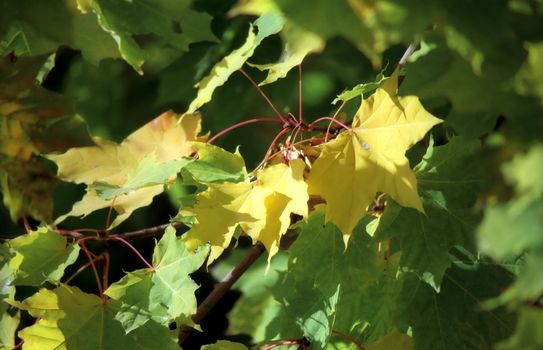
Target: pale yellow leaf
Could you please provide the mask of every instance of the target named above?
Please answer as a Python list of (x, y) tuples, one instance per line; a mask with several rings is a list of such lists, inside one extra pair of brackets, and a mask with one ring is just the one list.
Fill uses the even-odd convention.
[(358, 222), (367, 212), (368, 207), (379, 192), (385, 192), (402, 205), (424, 211), (417, 190), (417, 181), (405, 155), (406, 151), (417, 142), (435, 125), (442, 121), (425, 110), (417, 98), (413, 96), (399, 97), (391, 93), (394, 89), (389, 85), (386, 90), (382, 88), (376, 90), (375, 94), (363, 102), (353, 121), (352, 130), (341, 132), (337, 138), (321, 146), (321, 152), (314, 164), (307, 180), (310, 194), (319, 195), (327, 202), (326, 221), (331, 221), (338, 226), (343, 233), (346, 242)]
[(261, 241), (269, 252), (270, 258), (277, 253), (281, 236), (285, 233), (290, 225), (290, 214), (294, 213), (306, 217), (308, 210), (307, 203), (308, 199), (307, 186), (303, 179), (305, 164), (301, 159), (291, 160), (289, 165), (283, 164), (275, 164), (257, 173), (255, 181), (238, 183), (208, 184), (208, 189), (197, 196), (197, 203), (193, 208), (181, 211), (183, 215), (191, 215), (195, 217), (195, 223), (183, 238), (190, 250), (207, 242), (211, 243), (211, 253), (208, 264), (221, 255), (223, 251), (230, 243), (235, 231), (238, 226), (255, 241)]
[(122, 187), (130, 182), (143, 160), (151, 161), (161, 164), (188, 156), (193, 152), (191, 143), (197, 139), (197, 135), (201, 130), (199, 115), (185, 115), (180, 117), (171, 111), (167, 111), (131, 134), (119, 144), (109, 141), (95, 138), (96, 146), (73, 148), (60, 155), (48, 155), (58, 166), (58, 174), (61, 179), (71, 182), (87, 184), (87, 191), (84, 197), (74, 205), (70, 212), (57, 218), (55, 223), (59, 223), (69, 216), (85, 216), (96, 210), (113, 206), (118, 215), (109, 228), (115, 227), (131, 215), (134, 210), (150, 204), (153, 197), (163, 192), (163, 184), (141, 182), (141, 188), (136, 188), (126, 193), (110, 199), (101, 198), (91, 185), (100, 184)]

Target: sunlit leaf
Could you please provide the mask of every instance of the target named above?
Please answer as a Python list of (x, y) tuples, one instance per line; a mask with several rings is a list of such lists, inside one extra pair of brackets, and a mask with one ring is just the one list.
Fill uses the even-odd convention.
[(380, 87), (388, 78), (381, 72), (376, 76), (375, 81), (367, 83), (362, 83), (357, 85), (351, 89), (344, 91), (335, 98), (332, 102), (333, 105), (340, 101), (346, 102), (357, 97), (363, 96), (370, 92), (371, 92)]
[(15, 295), (15, 286), (12, 285), (15, 273), (9, 263), (13, 255), (7, 244), (1, 244), (0, 247), (0, 349), (11, 349), (15, 343), (15, 336), (19, 324), (21, 314), (3, 300), (7, 299), (12, 299)]
[(191, 141), (195, 141), (200, 130), (200, 118), (196, 115), (185, 115), (180, 118), (174, 113), (170, 111), (162, 114), (131, 134), (119, 144), (98, 138), (94, 139), (96, 146), (74, 148), (61, 155), (48, 155), (58, 166), (58, 175), (63, 180), (87, 185), (87, 191), (82, 200), (74, 204), (72, 211), (56, 219), (57, 224), (69, 216), (85, 216), (96, 210), (112, 206), (119, 214), (110, 226), (115, 227), (131, 215), (134, 210), (150, 204), (153, 197), (163, 192), (164, 186), (187, 161), (181, 159), (193, 153)]
[[(194, 208), (183, 210), (185, 216), (195, 216), (195, 223), (183, 238), (186, 242), (189, 249), (193, 249), (207, 242), (211, 243), (211, 252), (208, 264), (215, 260), (231, 242), (235, 231), (238, 226), (255, 241), (261, 241), (268, 250), (270, 258), (277, 253), (281, 236), (285, 233), (290, 225), (290, 214), (295, 213), (307, 217), (307, 186), (303, 180), (304, 162), (299, 159), (291, 161), (289, 165), (279, 164), (271, 166), (257, 173), (257, 180), (251, 183), (247, 182), (215, 184), (208, 184), (208, 189), (197, 196), (197, 202)], [(211, 216), (215, 220), (208, 220)]]
[(129, 272), (119, 281), (114, 283), (106, 290), (105, 294), (112, 298), (121, 302), (121, 307), (115, 318), (122, 323), (128, 333), (152, 320), (165, 326), (182, 316), (187, 318), (196, 312), (196, 298), (194, 293), (198, 287), (194, 281), (188, 275), (197, 270), (203, 263), (208, 253), (208, 249), (201, 249), (194, 253), (189, 252), (182, 241), (176, 238), (175, 229), (171, 226), (166, 229), (165, 234), (157, 244), (153, 256), (153, 270), (148, 268)]
[(312, 53), (317, 53), (323, 50), (325, 45), (324, 40), (311, 32), (305, 30), (291, 23), (286, 23), (280, 34), (284, 43), (283, 51), (278, 62), (266, 64), (249, 64), (257, 68), (262, 71), (268, 71), (267, 77), (258, 85), (263, 85), (273, 83), (279, 79), (284, 78), (291, 69), (301, 64), (305, 57)]
[(309, 193), (321, 196), (327, 203), (326, 220), (334, 222), (342, 231), (346, 242), (353, 229), (361, 218), (366, 214), (368, 207), (378, 192), (384, 192), (388, 194), (403, 206), (411, 207), (423, 212), (422, 204), (417, 191), (417, 181), (405, 155), (406, 150), (423, 138), (431, 127), (441, 122), (424, 109), (415, 96), (400, 97), (378, 88), (374, 95), (363, 101), (353, 121), (352, 130), (342, 131), (337, 138), (322, 145), (320, 155), (313, 165), (307, 181), (309, 186)]
[(16, 273), (13, 284), (18, 285), (24, 285), (39, 286), (45, 282), (58, 283), (63, 275), (65, 268), (75, 262), (79, 253), (79, 246), (74, 243), (68, 244), (66, 237), (56, 233), (45, 227), (41, 227), (35, 231), (20, 236), (9, 241), (10, 247), (14, 249), (17, 254), (10, 260), (10, 265)]
[(19, 337), (24, 340), (26, 349), (38, 349), (42, 350), (83, 348), (94, 349), (116, 349), (121, 348), (144, 349), (178, 349), (176, 338), (176, 332), (153, 322), (149, 322), (141, 328), (127, 334), (120, 323), (114, 318), (120, 307), (120, 302), (113, 300), (104, 301), (95, 295), (85, 293), (76, 287), (70, 287), (63, 285), (53, 290), (42, 289), (37, 293), (21, 302), (12, 301), (11, 304), (30, 313), (34, 317), (40, 318), (34, 325), (25, 328), (18, 333)]

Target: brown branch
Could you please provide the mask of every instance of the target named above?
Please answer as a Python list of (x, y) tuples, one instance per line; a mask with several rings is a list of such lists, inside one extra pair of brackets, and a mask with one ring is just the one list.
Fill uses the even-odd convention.
[[(162, 236), (166, 228), (170, 225), (177, 229), (187, 226), (181, 222), (172, 222), (170, 223), (164, 224), (139, 230), (126, 232), (122, 233), (106, 235), (107, 231), (105, 230), (96, 230), (95, 233), (102, 239), (97, 239), (97, 241), (110, 241), (112, 237), (114, 241), (117, 238), (121, 238), (125, 240), (139, 239), (149, 237), (158, 237)], [(62, 230), (58, 229), (57, 232), (66, 236), (69, 242), (75, 241), (81, 238), (85, 237), (85, 235), (76, 230)]]
[[(260, 256), (265, 250), (264, 245), (259, 242), (253, 246), (241, 262), (236, 265), (223, 279), (222, 281), (216, 284), (213, 290), (198, 307), (196, 312), (192, 319), (195, 324), (200, 324), (206, 316), (232, 286), (243, 274)], [(184, 325), (179, 330), (178, 344), (181, 345), (186, 340), (193, 330), (194, 328)]]
[(134, 231), (127, 232), (116, 234), (110, 234), (109, 238), (117, 237), (122, 238), (126, 240), (137, 239), (149, 237), (158, 237), (162, 236), (166, 228), (170, 225), (177, 229), (187, 226), (181, 222), (172, 222), (170, 223), (164, 224), (156, 226)]

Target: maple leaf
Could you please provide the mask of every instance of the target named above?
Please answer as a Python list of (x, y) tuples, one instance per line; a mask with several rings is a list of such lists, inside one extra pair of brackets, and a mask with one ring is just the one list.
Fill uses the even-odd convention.
[(423, 138), (429, 129), (442, 121), (426, 111), (415, 96), (400, 97), (395, 95), (396, 77), (391, 77), (383, 87), (376, 90), (375, 94), (363, 101), (354, 118), (351, 130), (341, 132), (336, 139), (321, 145), (321, 153), (314, 163), (307, 180), (309, 194), (318, 195), (327, 201), (326, 222), (331, 221), (343, 231), (345, 244), (360, 219), (366, 214), (368, 206), (378, 192), (385, 192), (402, 205), (415, 208), (423, 212), (422, 204), (417, 191), (417, 182), (405, 153), (410, 147)]
[(105, 302), (96, 295), (84, 293), (76, 287), (63, 285), (53, 290), (42, 289), (37, 293), (21, 302), (10, 300), (9, 303), (21, 309), (26, 310), (34, 317), (40, 318), (34, 325), (25, 328), (18, 333), (20, 338), (25, 341), (25, 348), (45, 350), (50, 349), (68, 349), (77, 348), (100, 349), (117, 349), (121, 348), (144, 349), (177, 349), (175, 331), (171, 331), (167, 328), (154, 322), (149, 322), (141, 328), (126, 334), (120, 323), (115, 319), (115, 315), (119, 309), (121, 303), (111, 299)]
[(154, 119), (130, 135), (120, 144), (94, 137), (96, 146), (73, 148), (61, 155), (48, 155), (58, 166), (58, 175), (62, 180), (87, 184), (86, 195), (75, 204), (70, 212), (57, 218), (55, 222), (59, 223), (69, 216), (84, 216), (96, 210), (112, 206), (118, 214), (109, 228), (115, 227), (131, 215), (134, 210), (150, 204), (153, 197), (163, 192), (164, 184), (187, 163), (183, 158), (193, 152), (191, 141), (196, 141), (200, 129), (200, 118), (196, 115), (185, 115), (180, 118), (173, 111), (168, 111)]
[(68, 244), (66, 237), (58, 234), (50, 230), (46, 227), (41, 227), (36, 230), (24, 235), (19, 236), (9, 241), (9, 245), (15, 251), (15, 255), (10, 261), (10, 266), (15, 272), (14, 285), (23, 285), (38, 286), (45, 282), (58, 283), (63, 275), (65, 268), (76, 261), (79, 253), (79, 246), (75, 243)]
[(196, 271), (203, 263), (208, 253), (208, 249), (202, 249), (193, 254), (187, 251), (184, 243), (176, 237), (174, 228), (169, 226), (161, 240), (156, 245), (153, 256), (153, 269), (147, 268), (130, 272), (119, 281), (112, 284), (104, 293), (110, 297), (123, 303), (116, 317), (123, 325), (128, 333), (151, 320), (155, 321), (166, 326), (180, 316), (188, 317), (196, 312), (197, 302), (194, 293), (198, 287), (194, 281), (189, 277), (189, 273)]
[(306, 217), (308, 210), (307, 203), (308, 197), (306, 184), (303, 179), (305, 164), (301, 159), (296, 159), (287, 164), (275, 164), (257, 173), (255, 182), (207, 184), (208, 189), (197, 196), (197, 203), (193, 208), (181, 211), (184, 216), (195, 216), (195, 223), (183, 238), (191, 250), (207, 242), (211, 243), (211, 252), (208, 261), (208, 265), (221, 255), (225, 248), (229, 245), (238, 226), (255, 241), (261, 241), (269, 252), (269, 259), (278, 252), (280, 237), (285, 233), (290, 225), (290, 214), (294, 213)]

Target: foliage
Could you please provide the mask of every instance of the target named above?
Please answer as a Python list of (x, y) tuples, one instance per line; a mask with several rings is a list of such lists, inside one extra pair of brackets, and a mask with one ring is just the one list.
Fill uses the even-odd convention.
[[(303, 349), (542, 349), (543, 277), (539, 268), (543, 263), (543, 138), (543, 3), (525, 0), (330, 1), (244, 0), (223, 2), (208, 0), (72, 0), (15, 2), (2, 0), (0, 7), (0, 185), (3, 206), (0, 210), (0, 349), (180, 349), (269, 349), (281, 347)], [(232, 287), (241, 293), (235, 302), (223, 294)], [(218, 330), (214, 323), (227, 315), (229, 323)]]

